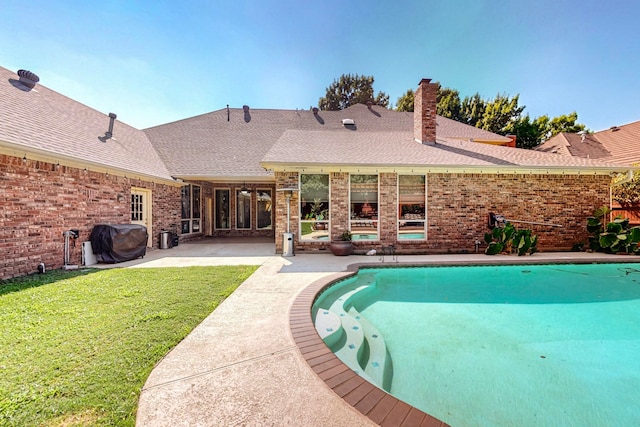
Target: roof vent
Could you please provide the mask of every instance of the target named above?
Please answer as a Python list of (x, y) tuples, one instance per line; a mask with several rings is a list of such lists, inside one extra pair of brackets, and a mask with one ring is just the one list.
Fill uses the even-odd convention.
[(108, 115), (110, 119), (108, 131), (106, 131), (104, 136), (98, 137), (99, 140), (104, 143), (109, 139), (113, 138), (113, 130), (114, 122), (117, 117), (118, 116), (114, 113), (109, 113), (109, 115)]
[(39, 77), (36, 74), (32, 72), (27, 70), (22, 69), (17, 71), (17, 73), (20, 78), (18, 81), (32, 90), (39, 81)]
[(247, 105), (243, 105), (244, 117), (244, 121), (247, 123), (251, 121), (251, 115), (249, 111), (249, 106)]
[(370, 109), (371, 109), (371, 108), (373, 104), (374, 103), (370, 100), (366, 102), (367, 107)]
[(619, 127), (617, 126), (613, 126), (609, 129), (613, 132), (618, 131), (619, 129)]
[(313, 107), (312, 110), (314, 115), (317, 115), (319, 111), (320, 110), (316, 107)]
[(348, 118), (346, 119), (342, 119), (342, 122), (343, 126), (351, 126), (355, 125), (355, 121), (352, 119), (348, 119)]

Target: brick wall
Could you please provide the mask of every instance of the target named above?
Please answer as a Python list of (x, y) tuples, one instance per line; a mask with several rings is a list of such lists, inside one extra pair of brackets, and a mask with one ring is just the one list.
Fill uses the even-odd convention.
[[(610, 205), (609, 188), (610, 180), (609, 176), (530, 174), (526, 175), (434, 174), (427, 177), (427, 198), (428, 242), (425, 247), (434, 252), (450, 252), (473, 251), (476, 239), (483, 241), (483, 235), (487, 232), (488, 212), (502, 214), (508, 219), (559, 224), (563, 227), (554, 227), (513, 223), (518, 228), (530, 228), (538, 235), (540, 250), (569, 250), (575, 243), (587, 241), (586, 220), (597, 206)], [(407, 250), (412, 247), (403, 245)]]
[[(286, 196), (285, 192), (276, 190), (284, 188), (299, 188), (298, 173), (292, 172), (275, 172), (276, 183), (275, 200), (275, 235), (276, 253), (282, 253), (282, 233), (287, 232), (287, 209)], [(290, 232), (294, 233), (294, 238), (297, 244), (298, 236), (299, 214), (299, 192), (293, 192), (291, 196), (290, 205)]]
[[(64, 262), (64, 241), (63, 232), (72, 229), (79, 229), (80, 235), (75, 247), (71, 246), (71, 264), (81, 264), (81, 242), (88, 240), (94, 225), (108, 223), (130, 223), (130, 186), (152, 189), (153, 198), (153, 222), (154, 232), (180, 221), (180, 188), (74, 168), (33, 160), (23, 162), (22, 158), (0, 155), (0, 278), (5, 279), (36, 272), (39, 262), (45, 263), (47, 269), (60, 268)], [(154, 247), (158, 243), (154, 237)]]
[[(490, 212), (503, 215), (509, 219), (562, 225), (562, 227), (552, 227), (544, 225), (514, 224), (519, 228), (530, 228), (539, 236), (539, 250), (569, 250), (576, 243), (585, 242), (587, 238), (586, 219), (598, 206), (609, 205), (609, 176), (589, 175), (505, 174), (492, 175), (480, 174), (431, 174), (427, 176), (427, 239), (423, 241), (397, 241), (397, 173), (380, 173), (379, 178), (379, 200), (380, 242), (353, 241), (356, 253), (364, 253), (372, 248), (380, 250), (385, 246), (394, 245), (398, 253), (462, 253), (475, 251), (475, 240), (480, 240), (484, 249), (484, 235), (488, 230), (488, 216)], [(331, 207), (331, 239), (337, 239), (349, 226), (349, 173), (330, 173)], [(296, 250), (314, 252), (328, 250), (328, 242), (298, 242), (298, 199), (295, 193), (291, 203), (291, 229), (295, 237)], [(283, 193), (278, 193), (276, 208), (276, 252), (282, 252), (281, 234), (286, 228), (286, 206)], [(297, 186), (298, 173), (276, 173), (277, 188)]]

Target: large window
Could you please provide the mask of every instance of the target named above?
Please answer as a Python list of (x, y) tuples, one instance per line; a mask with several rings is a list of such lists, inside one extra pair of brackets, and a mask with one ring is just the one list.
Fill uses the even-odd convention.
[(379, 236), (378, 205), (378, 175), (350, 175), (350, 227), (353, 240), (378, 240)]
[(258, 189), (257, 192), (256, 208), (257, 222), (257, 229), (272, 229), (272, 191), (269, 189)]
[(201, 220), (201, 188), (197, 185), (187, 185), (182, 187), (181, 194), (181, 204), (182, 206), (181, 211), (182, 215), (181, 228), (181, 233), (184, 234), (196, 233), (200, 232)]
[(300, 236), (301, 240), (329, 240), (329, 179), (329, 174), (300, 174)]
[(230, 229), (230, 210), (229, 206), (230, 194), (230, 189), (215, 189), (215, 228), (224, 230), (225, 229)]
[(426, 215), (425, 203), (426, 189), (426, 181), (424, 175), (399, 175), (398, 184), (398, 239), (426, 239), (425, 221)]
[(251, 229), (251, 192), (244, 189), (236, 190), (236, 229)]

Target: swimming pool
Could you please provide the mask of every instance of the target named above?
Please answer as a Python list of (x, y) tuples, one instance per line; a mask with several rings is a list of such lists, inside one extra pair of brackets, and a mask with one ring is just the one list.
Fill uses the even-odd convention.
[[(609, 264), (565, 265), (548, 265), (362, 269), (357, 276), (341, 281), (317, 298), (312, 312), (319, 334), (345, 363), (364, 377), (402, 400), (454, 426), (505, 425), (640, 425), (640, 329), (640, 264)], [(339, 329), (335, 316), (348, 332), (339, 337), (326, 329)], [(367, 335), (382, 339), (385, 344), (369, 343)], [(336, 316), (323, 314), (337, 308)]]

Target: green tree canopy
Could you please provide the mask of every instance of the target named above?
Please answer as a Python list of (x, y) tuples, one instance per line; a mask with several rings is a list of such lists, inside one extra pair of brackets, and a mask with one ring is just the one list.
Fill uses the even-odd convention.
[(414, 112), (414, 92), (412, 89), (408, 89), (397, 101), (396, 106), (396, 111), (407, 112)]
[(388, 107), (389, 103), (389, 96), (383, 92), (378, 92), (374, 97), (374, 91), (373, 86), (374, 80), (374, 76), (364, 76), (348, 74), (343, 74), (340, 78), (335, 80), (330, 86), (326, 88), (326, 96), (319, 99), (318, 106), (321, 110), (343, 110), (354, 104), (371, 102), (377, 105)]

